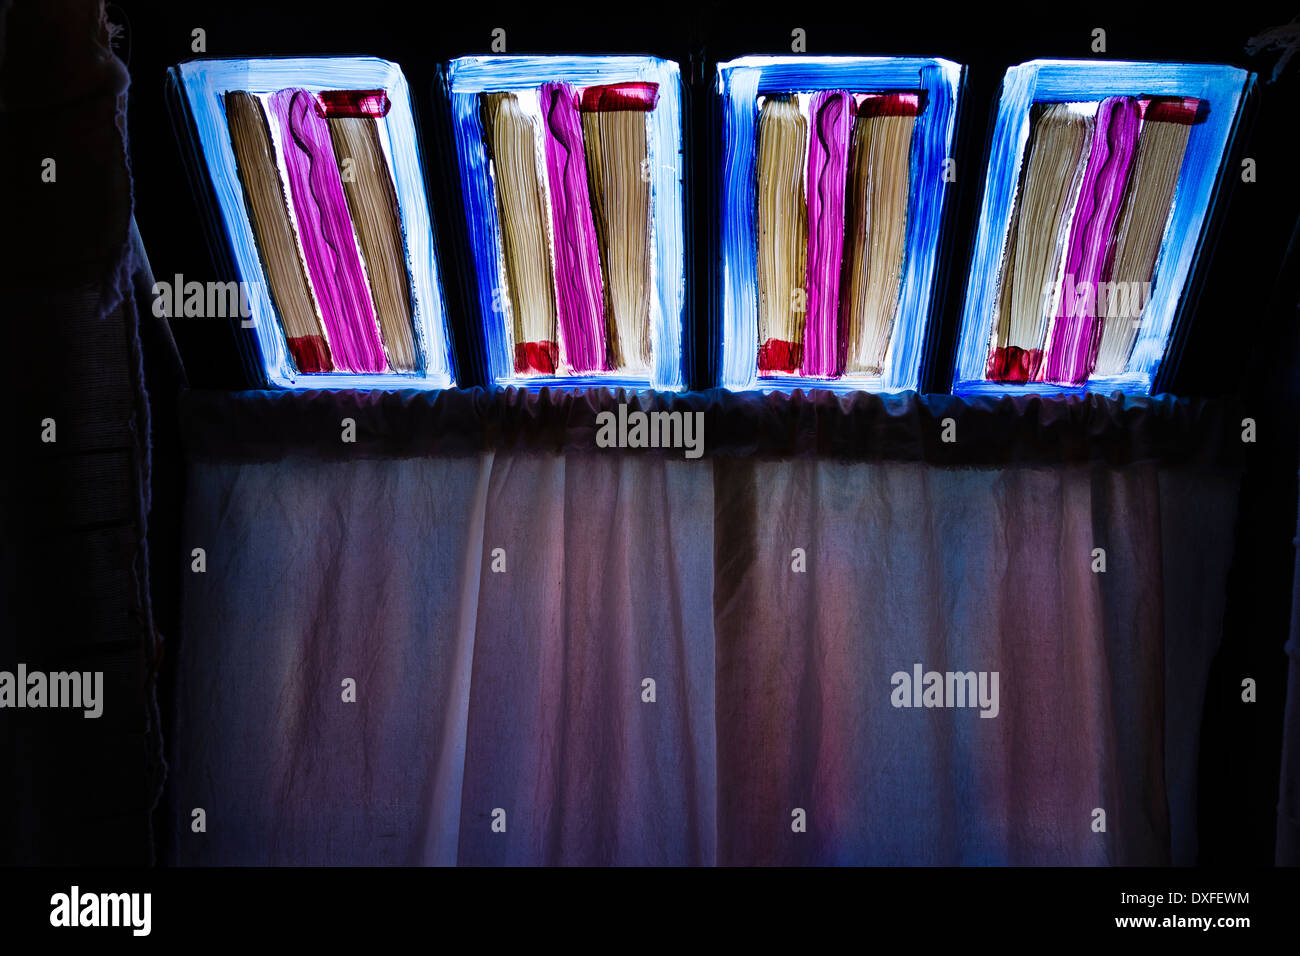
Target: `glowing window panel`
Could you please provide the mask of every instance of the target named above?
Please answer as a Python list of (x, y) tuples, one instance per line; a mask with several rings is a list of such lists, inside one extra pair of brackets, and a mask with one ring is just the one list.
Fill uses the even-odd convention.
[(1005, 75), (996, 116), (959, 337), (954, 384), (956, 393), (1150, 393), (1165, 361), (1187, 286), (1197, 266), (1202, 237), (1223, 177), (1223, 165), (1253, 76), (1230, 66), (1126, 62), (1036, 60), (1010, 68)]
[(682, 85), (678, 64), (649, 56), (468, 56), (452, 60), (446, 72), (488, 375), (494, 384), (535, 387), (595, 384), (677, 390), (685, 388), (683, 325), (684, 306)]
[(449, 337), (408, 86), (398, 65), (372, 57), (205, 59), (181, 64), (171, 75), (181, 91), (217, 202), (220, 225), (245, 294), (256, 346), (254, 365), (267, 384), (281, 388), (446, 388), (453, 384)]
[(923, 343), (936, 287), (940, 238), (948, 185), (956, 176), (951, 161), (963, 67), (937, 58), (749, 56), (718, 65), (716, 92), (720, 100), (723, 151), (719, 194), (721, 276), (719, 378), (724, 388), (768, 390), (817, 387), (838, 390), (901, 391), (918, 387)]

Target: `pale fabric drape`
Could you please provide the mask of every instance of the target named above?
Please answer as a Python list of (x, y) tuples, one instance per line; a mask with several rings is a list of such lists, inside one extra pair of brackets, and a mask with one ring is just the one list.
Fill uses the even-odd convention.
[[(1209, 662), (1217, 646), (1235, 505), (1235, 480), (1209, 472), (1079, 466), (949, 469), (920, 464), (722, 458), (694, 461), (625, 452), (551, 454), (494, 452), (475, 456), (326, 462), (297, 457), (257, 464), (196, 461), (190, 471), (185, 544), (206, 549), (206, 572), (186, 574), (169, 789), (176, 863), (615, 864), (1158, 864), (1194, 862), (1197, 741)], [(920, 663), (925, 670), (999, 672), (999, 716), (981, 719), (978, 708), (893, 708), (891, 675)], [(206, 810), (206, 833), (193, 832), (194, 808)], [(346, 678), (356, 680), (356, 702), (342, 700)], [(1105, 549), (1106, 571), (1094, 572), (1095, 548)]]

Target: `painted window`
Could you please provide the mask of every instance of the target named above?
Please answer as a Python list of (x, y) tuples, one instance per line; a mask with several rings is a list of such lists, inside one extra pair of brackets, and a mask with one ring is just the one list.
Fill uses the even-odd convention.
[(531, 386), (596, 384), (678, 390), (685, 387), (683, 325), (684, 308), (682, 86), (678, 64), (645, 56), (471, 56), (452, 60), (446, 72), (488, 373), (494, 384)]
[(395, 64), (371, 57), (194, 60), (173, 70), (218, 207), (219, 226), (239, 278), (242, 323), (254, 331), (253, 368), (269, 386), (284, 388), (445, 388), (453, 384), (447, 325), (410, 99), (404, 76)]
[(956, 393), (1152, 392), (1170, 347), (1184, 295), (1196, 266), (1207, 218), (1224, 177), (1223, 167), (1251, 76), (1229, 66), (1154, 63), (1038, 60), (1012, 67), (1005, 75), (997, 111), (960, 332), (954, 386)]
[(721, 271), (720, 384), (732, 389), (815, 387), (850, 390), (899, 391), (918, 387), (923, 344), (936, 286), (940, 232), (949, 184), (956, 178), (951, 158), (963, 68), (947, 60), (898, 57), (817, 57), (751, 56), (718, 65), (723, 149), (719, 201)]

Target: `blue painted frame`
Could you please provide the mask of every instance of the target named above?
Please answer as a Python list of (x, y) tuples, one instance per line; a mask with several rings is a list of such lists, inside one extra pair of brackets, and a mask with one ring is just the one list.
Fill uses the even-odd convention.
[[(1033, 60), (1008, 69), (1002, 84), (962, 317), (953, 383), (954, 394), (1076, 394), (1086, 392), (1148, 394), (1167, 350), (1184, 291), (1194, 269), (1203, 229), (1217, 192), (1221, 172), (1252, 74), (1232, 66), (1116, 61)], [(1080, 387), (1041, 383), (1005, 384), (984, 380), (1002, 257), (1029, 130), (1029, 109), (1034, 103), (1092, 101), (1115, 95), (1160, 95), (1198, 97), (1210, 105), (1205, 119), (1192, 128), (1148, 300), (1127, 371), (1122, 375), (1093, 378)]]
[[(683, 174), (682, 84), (679, 64), (655, 57), (612, 55), (578, 56), (493, 55), (460, 57), (451, 61), (447, 73), (460, 174), (489, 378), (494, 385), (532, 388), (566, 386), (650, 387), (665, 391), (682, 390), (686, 384), (683, 356), (685, 281), (683, 245)], [(655, 293), (651, 298), (651, 370), (648, 376), (613, 373), (518, 376), (513, 369), (512, 332), (501, 313), (493, 310), (493, 291), (497, 288), (500, 243), (494, 189), (485, 149), (478, 105), (479, 93), (536, 88), (546, 82), (565, 82), (578, 87), (645, 80), (659, 84), (659, 101), (653, 113), (649, 140)]]
[[(271, 58), (209, 59), (184, 62), (178, 68), (240, 280), (248, 284), (250, 309), (263, 371), (270, 385), (285, 389), (342, 389), (347, 388), (440, 389), (454, 386), (446, 312), (439, 278), (435, 245), (408, 87), (399, 66), (374, 57)], [(222, 96), (227, 91), (271, 92), (294, 86), (313, 91), (348, 89), (386, 89), (391, 104), (389, 113), (378, 127), (389, 158), (402, 220), (411, 286), (415, 343), (423, 371), (412, 373), (298, 373), (292, 367), (283, 331), (278, 321), (250, 223), (228, 131)]]
[[(718, 65), (716, 93), (721, 98), (723, 146), (720, 202), (722, 278), (720, 335), (721, 385), (733, 390), (787, 391), (798, 387), (837, 390), (901, 391), (918, 388), (922, 348), (936, 281), (940, 236), (947, 189), (944, 179), (944, 160), (951, 157), (964, 67), (947, 59), (907, 57), (785, 56), (748, 56)], [(882, 377), (846, 377), (834, 380), (788, 376), (759, 379), (757, 372), (757, 321), (756, 238), (754, 224), (757, 97), (778, 92), (810, 92), (826, 89), (845, 89), (857, 92), (925, 89), (927, 96), (926, 108), (917, 120), (913, 136), (908, 226), (899, 312)]]

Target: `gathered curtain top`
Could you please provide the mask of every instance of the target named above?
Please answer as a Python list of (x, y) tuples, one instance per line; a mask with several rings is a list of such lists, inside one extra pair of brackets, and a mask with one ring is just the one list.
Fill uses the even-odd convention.
[(720, 389), (681, 394), (597, 388), (582, 390), (471, 389), (436, 391), (184, 391), (179, 402), (180, 425), (189, 454), (202, 459), (264, 461), (299, 455), (329, 460), (474, 454), (486, 450), (652, 454), (683, 457), (682, 448), (608, 447), (610, 431), (601, 436), (601, 424), (617, 419), (621, 403), (631, 413), (678, 413), (703, 426), (700, 461), (714, 456), (817, 457), (844, 460), (923, 462), (939, 466), (990, 466), (1096, 462), (1119, 466), (1142, 462), (1236, 468), (1244, 460), (1243, 415), (1234, 400), (1116, 395), (969, 397), (942, 395), (809, 392), (735, 393)]

